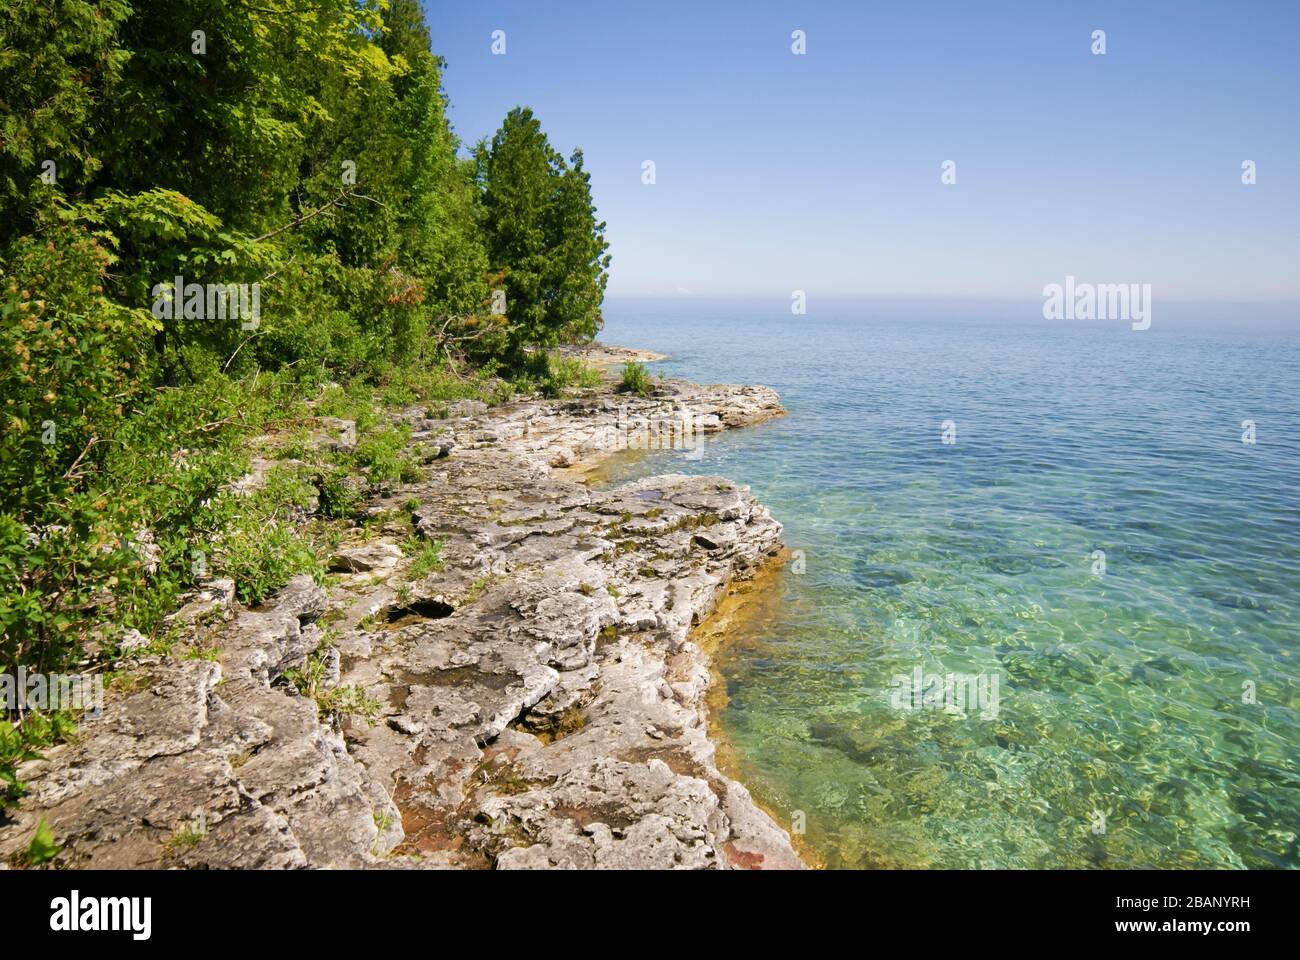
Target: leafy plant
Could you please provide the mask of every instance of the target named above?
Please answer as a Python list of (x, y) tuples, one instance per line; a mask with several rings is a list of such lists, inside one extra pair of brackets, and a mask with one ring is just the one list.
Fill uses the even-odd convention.
[(402, 542), (403, 553), (413, 559), (406, 571), (407, 578), (413, 581), (422, 579), (431, 573), (442, 569), (443, 565), (442, 550), (445, 542), (441, 540), (429, 540), (413, 535)]
[(28, 867), (36, 867), (53, 860), (62, 848), (56, 841), (51, 826), (45, 818), (41, 818), (34, 834), (27, 848), (21, 856), (22, 862)]
[(253, 513), (239, 519), (222, 539), (216, 571), (234, 578), (237, 598), (244, 604), (254, 604), (262, 601), (284, 585), (295, 575), (306, 573), (319, 580), (324, 576), (324, 566), (309, 542), (305, 541), (291, 524), (275, 521), (265, 522)]
[(366, 472), (372, 484), (379, 487), (388, 487), (398, 482), (409, 482), (419, 478), (419, 470), (408, 451), (411, 430), (408, 424), (394, 424), (379, 428), (369, 433), (358, 443), (353, 455), (354, 459)]
[(649, 396), (651, 391), (650, 377), (647, 368), (643, 363), (636, 361), (626, 361), (622, 368), (620, 390), (644, 397)]
[(543, 393), (549, 396), (559, 396), (564, 390), (572, 387), (583, 388), (599, 387), (602, 381), (599, 371), (589, 366), (580, 359), (572, 357), (562, 357), (552, 353), (544, 353), (546, 371), (541, 384)]
[(362, 498), (361, 490), (351, 482), (352, 478), (347, 469), (337, 465), (327, 465), (316, 474), (313, 481), (318, 492), (320, 513), (327, 518), (339, 519), (351, 516), (356, 510)]
[(357, 716), (369, 725), (375, 721), (382, 709), (382, 703), (357, 685), (326, 686), (326, 663), (332, 646), (325, 641), (310, 655), (302, 668), (295, 668), (285, 671), (285, 678), (290, 681), (301, 695), (316, 700), (319, 716), (322, 721), (337, 726), (345, 719)]
[(25, 788), (18, 776), (17, 767), (26, 761), (42, 759), (41, 749), (69, 738), (75, 726), (72, 715), (65, 711), (28, 713), (19, 725), (6, 720), (0, 720), (0, 814), (8, 807), (18, 802), (25, 793)]
[(26, 791), (17, 775), (16, 767), (21, 763), (30, 760), (40, 759), (40, 755), (14, 725), (7, 721), (0, 720), (0, 810), (18, 801)]

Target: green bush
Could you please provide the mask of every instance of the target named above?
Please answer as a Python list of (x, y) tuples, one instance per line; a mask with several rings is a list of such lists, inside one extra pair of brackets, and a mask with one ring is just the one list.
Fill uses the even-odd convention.
[(566, 388), (592, 388), (599, 387), (602, 381), (599, 371), (589, 366), (578, 358), (567, 358), (551, 353), (546, 353), (546, 373), (542, 383), (542, 391), (548, 396), (559, 396)]
[(626, 361), (622, 368), (620, 389), (643, 397), (650, 396), (651, 386), (650, 376), (645, 364), (635, 361)]
[(350, 482), (350, 474), (345, 468), (335, 465), (328, 465), (316, 474), (313, 480), (319, 495), (319, 511), (323, 517), (334, 519), (341, 519), (349, 517), (355, 513), (361, 499), (361, 491)]
[(312, 546), (291, 524), (273, 520), (269, 522), (250, 512), (231, 530), (226, 532), (219, 545), (216, 566), (217, 572), (234, 578), (237, 598), (244, 604), (260, 603), (298, 574), (309, 574), (319, 581), (324, 577), (324, 567)]
[(145, 339), (156, 325), (147, 311), (129, 309), (104, 296), (103, 287), (115, 258), (100, 239), (79, 228), (58, 226), (42, 238), (22, 237), (6, 256), (0, 284), (0, 365), (0, 508), (23, 513), (39, 513), (49, 499), (76, 487), (79, 479), (91, 473), (102, 451), (94, 447), (108, 442), (143, 387), (138, 375)]
[(352, 455), (356, 463), (364, 469), (372, 485), (382, 488), (389, 488), (399, 482), (411, 482), (419, 478), (419, 470), (409, 451), (411, 428), (407, 423), (385, 425), (368, 433), (359, 441)]
[(28, 713), (23, 723), (16, 725), (6, 720), (0, 720), (0, 814), (23, 797), (25, 789), (17, 774), (17, 767), (25, 761), (41, 759), (40, 750), (67, 739), (75, 727), (73, 717), (68, 712)]

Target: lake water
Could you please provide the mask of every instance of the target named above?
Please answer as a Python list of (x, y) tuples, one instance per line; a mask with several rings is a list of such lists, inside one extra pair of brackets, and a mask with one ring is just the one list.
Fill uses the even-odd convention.
[[(730, 700), (718, 718), (748, 787), (786, 826), (804, 824), (806, 845), (832, 867), (1297, 867), (1300, 823), (1300, 630), (1300, 336), (1211, 322), (1185, 327), (1153, 317), (1152, 329), (1134, 332), (1126, 322), (1067, 323), (1043, 321), (1037, 307), (844, 303), (792, 317), (785, 302), (612, 301), (601, 340), (670, 353), (653, 371), (703, 382), (756, 382), (779, 390), (790, 416), (709, 440), (700, 459), (664, 451), (622, 468), (616, 479), (668, 471), (723, 475), (749, 485), (785, 526), (785, 541), (803, 560), (788, 565), (719, 662)], [(929, 681), (950, 675), (970, 685), (950, 687), (946, 706)], [(1255, 444), (1242, 443), (1247, 419), (1255, 423)]]

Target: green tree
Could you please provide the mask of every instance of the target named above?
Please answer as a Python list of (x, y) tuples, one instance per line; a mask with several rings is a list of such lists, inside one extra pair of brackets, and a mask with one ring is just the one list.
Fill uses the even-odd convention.
[(469, 315), (482, 311), (487, 299), (488, 254), (479, 224), (480, 212), (473, 163), (457, 158), (459, 143), (446, 117), (447, 99), (441, 87), (442, 60), (430, 54), (428, 32), (418, 0), (394, 0), (385, 17), (384, 48), (392, 58), (410, 67), (393, 83), (400, 103), (394, 121), (404, 135), (405, 178), (409, 188), (398, 219), (402, 242), (402, 267), (422, 278), (429, 288), (427, 300), (431, 313)]
[(505, 312), (509, 320), (509, 344), (515, 363), (521, 360), (524, 345), (549, 345), (558, 341), (559, 325), (554, 323), (549, 311), (547, 253), (551, 197), (561, 157), (551, 146), (530, 108), (516, 108), (510, 111), (488, 147), (481, 144), (478, 151), (479, 175), (483, 184), (484, 222), (491, 266), (504, 273)]
[[(129, 54), (119, 44), (116, 31), (131, 9), (125, 0), (8, 0), (0, 6), (0, 248), (30, 227), (34, 207), (56, 195), (79, 193), (100, 168), (94, 121), (98, 105), (117, 82)], [(40, 179), (43, 173), (54, 179), (51, 185)]]
[(548, 347), (567, 340), (591, 339), (601, 326), (600, 308), (610, 260), (603, 234), (605, 223), (597, 221), (581, 151), (575, 151), (570, 167), (552, 147), (531, 110), (517, 107), (508, 114), (489, 146), (481, 144), (477, 153), (490, 261), (494, 268), (503, 272), (511, 350), (518, 361), (524, 346)]
[(547, 261), (552, 290), (551, 311), (560, 325), (561, 339), (586, 343), (594, 338), (603, 325), (601, 310), (611, 260), (604, 237), (605, 223), (597, 220), (590, 189), (590, 176), (584, 171), (582, 150), (574, 150), (569, 165), (559, 175), (557, 188), (552, 199)]

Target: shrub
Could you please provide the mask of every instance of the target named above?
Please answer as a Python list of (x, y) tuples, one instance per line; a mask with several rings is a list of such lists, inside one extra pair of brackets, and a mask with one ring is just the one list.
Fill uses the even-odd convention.
[(335, 465), (328, 465), (316, 474), (313, 481), (319, 493), (319, 511), (325, 518), (340, 519), (353, 516), (361, 499), (361, 490), (351, 482), (351, 476), (345, 468)]
[(268, 522), (253, 511), (238, 520), (233, 530), (227, 532), (221, 542), (216, 567), (217, 571), (234, 578), (237, 598), (244, 604), (260, 603), (298, 574), (306, 573), (319, 580), (323, 577), (324, 567), (312, 547), (291, 524), (272, 520)]
[(602, 381), (599, 371), (589, 366), (578, 358), (568, 358), (548, 353), (546, 357), (546, 374), (541, 383), (542, 391), (548, 396), (558, 396), (566, 389), (571, 387), (586, 388), (599, 387)]
[(411, 429), (409, 425), (401, 423), (384, 426), (367, 434), (358, 443), (353, 453), (353, 459), (365, 470), (373, 486), (387, 488), (399, 482), (410, 482), (419, 478), (419, 470), (408, 451)]
[(414, 559), (406, 572), (407, 579), (420, 580), (430, 573), (443, 569), (443, 560), (441, 555), (444, 544), (443, 540), (428, 540), (413, 535), (402, 543), (403, 552)]
[(14, 245), (0, 280), (0, 367), (0, 509), (39, 511), (52, 495), (59, 496), (92, 470), (102, 455), (101, 445), (111, 437), (140, 389), (139, 368), (144, 338), (156, 327), (148, 311), (128, 309), (106, 298), (102, 288), (114, 258), (97, 238), (80, 229), (59, 226), (43, 238), (23, 237)]
[(17, 777), (17, 767), (25, 761), (41, 759), (40, 749), (65, 740), (71, 733), (75, 725), (71, 714), (62, 711), (47, 713), (29, 713), (22, 723), (16, 725), (6, 720), (0, 720), (0, 815), (9, 806), (17, 802), (25, 792), (24, 785)]
[(620, 389), (643, 397), (649, 396), (651, 389), (650, 377), (646, 366), (642, 363), (635, 361), (628, 361), (623, 364), (622, 371)]

